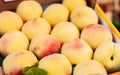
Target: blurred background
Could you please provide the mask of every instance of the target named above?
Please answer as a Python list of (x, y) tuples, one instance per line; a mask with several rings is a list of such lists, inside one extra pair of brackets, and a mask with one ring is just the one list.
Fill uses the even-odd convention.
[(97, 0), (97, 2), (103, 10), (108, 17), (113, 23), (120, 32), (120, 0)]

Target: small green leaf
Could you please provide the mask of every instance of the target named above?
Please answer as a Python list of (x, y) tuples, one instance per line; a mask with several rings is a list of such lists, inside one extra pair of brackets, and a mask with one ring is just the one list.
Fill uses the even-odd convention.
[(31, 67), (24, 67), (26, 68), (22, 69), (22, 74), (23, 74), (28, 71)]
[(32, 66), (30, 67), (38, 67), (38, 63), (37, 63)]
[(30, 67), (26, 67), (22, 70), (22, 74), (25, 75), (47, 75), (47, 72), (43, 69), (36, 67), (39, 65), (36, 64)]

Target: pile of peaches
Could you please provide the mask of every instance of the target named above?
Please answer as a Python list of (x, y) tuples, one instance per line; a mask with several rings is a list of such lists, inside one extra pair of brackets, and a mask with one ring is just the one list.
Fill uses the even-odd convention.
[[(0, 14), (0, 36), (1, 34), (0, 41), (0, 55), (4, 57), (5, 57), (2, 63), (2, 69), (4, 74), (7, 75), (24, 75), (26, 74), (22, 74), (22, 70), (26, 67), (34, 66), (37, 62), (38, 66), (38, 68), (43, 69), (47, 72), (47, 75), (109, 75), (118, 75), (117, 73), (119, 73), (120, 69), (120, 44), (114, 42), (113, 40), (113, 36), (110, 30), (101, 24), (98, 23), (99, 19), (98, 15), (95, 10), (90, 7), (88, 7), (85, 0), (63, 0), (62, 3), (55, 3), (48, 5), (43, 11), (42, 5), (37, 2), (38, 1), (32, 0), (27, 0), (20, 3), (19, 3), (15, 11), (2, 11)], [(116, 72), (116, 74), (113, 74), (113, 72)]]

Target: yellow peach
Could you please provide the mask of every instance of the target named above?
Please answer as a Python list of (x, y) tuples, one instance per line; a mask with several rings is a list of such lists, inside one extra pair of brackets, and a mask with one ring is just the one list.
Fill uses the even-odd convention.
[(61, 54), (65, 55), (72, 64), (77, 64), (85, 60), (92, 59), (93, 54), (93, 50), (92, 49), (88, 44), (87, 42), (81, 39), (80, 39), (76, 38), (78, 39), (73, 39), (69, 40), (62, 45), (61, 50)]
[(87, 6), (81, 6), (81, 7), (74, 9), (71, 13), (70, 17), (70, 21), (73, 23), (81, 30), (85, 27), (90, 24), (94, 24), (98, 23), (98, 17), (96, 12), (91, 8)]
[(43, 13), (43, 18), (44, 18), (50, 23), (52, 27), (54, 26), (59, 22), (63, 21), (67, 21), (68, 20), (69, 12), (67, 8), (61, 4), (55, 3), (56, 4), (52, 4), (47, 7)]
[(110, 30), (104, 26), (99, 24), (92, 24), (87, 26), (82, 30), (81, 35), (81, 39), (85, 40), (93, 49), (95, 49), (101, 44), (104, 42), (108, 41), (112, 41), (113, 39), (113, 38), (112, 34)]
[(110, 73), (115, 72), (120, 70), (120, 64), (119, 66), (120, 59), (119, 54), (120, 56), (120, 44), (118, 43), (113, 42), (109, 41), (110, 42), (105, 42), (98, 46), (96, 50), (95, 51), (93, 59), (99, 61), (106, 69), (108, 73)]
[(20, 32), (22, 31), (15, 30), (11, 30), (13, 31), (10, 31), (4, 34), (0, 39), (0, 51), (1, 55), (6, 56), (16, 51), (20, 50), (24, 50), (28, 49), (29, 43), (28, 39), (27, 38), (24, 33)]
[(29, 20), (33, 18), (40, 17), (42, 14), (43, 10), (41, 4), (40, 5), (37, 1), (33, 0), (25, 0), (20, 3), (18, 5), (16, 9), (16, 13), (22, 17), (20, 18), (24, 19), (22, 20), (25, 21)]
[(38, 61), (35, 55), (31, 52), (27, 50), (20, 50), (22, 51), (17, 51), (5, 57), (5, 59), (3, 61), (3, 70), (5, 75), (22, 75), (22, 69), (29, 66), (33, 66), (34, 64), (38, 63)]
[(72, 66), (68, 59), (64, 56), (65, 55), (55, 53), (55, 54), (50, 55), (43, 58), (39, 61), (39, 63), (38, 67), (43, 69), (47, 71), (49, 73), (46, 75), (71, 75), (72, 71)]
[(59, 53), (60, 49), (60, 44), (59, 40), (55, 37), (51, 35), (45, 34), (41, 35), (43, 34), (39, 35), (34, 38), (33, 39), (30, 44), (29, 49), (30, 51), (34, 52), (36, 56), (40, 59), (48, 55), (55, 53)]
[(75, 66), (74, 70), (73, 71), (73, 75), (107, 75), (107, 71), (106, 70), (102, 64), (95, 60), (86, 60), (82, 62), (81, 62)]
[(23, 24), (23, 20), (21, 18), (17, 13), (10, 11), (2, 11), (0, 14), (0, 34), (2, 35), (7, 32), (13, 30), (20, 30)]
[(28, 39), (31, 40), (36, 36), (42, 34), (49, 34), (51, 30), (51, 26), (50, 25), (45, 19), (41, 18), (34, 18), (30, 20), (29, 20), (24, 24), (22, 28), (22, 32), (25, 33)]
[(55, 36), (61, 43), (67, 42), (65, 41), (76, 38), (79, 38), (80, 34), (79, 30), (78, 29), (73, 23), (65, 21), (61, 21), (63, 22), (59, 22), (58, 24), (54, 25), (56, 26), (52, 29), (51, 34), (51, 35)]
[(71, 13), (75, 8), (77, 8), (81, 6), (86, 6), (87, 5), (86, 0), (63, 0), (62, 3), (62, 4), (68, 8)]

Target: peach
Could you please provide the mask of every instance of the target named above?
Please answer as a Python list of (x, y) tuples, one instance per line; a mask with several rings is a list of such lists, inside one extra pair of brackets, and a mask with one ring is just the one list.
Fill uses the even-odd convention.
[(71, 75), (72, 70), (72, 66), (68, 59), (63, 55), (62, 54), (54, 53), (56, 54), (49, 55), (43, 58), (39, 61), (39, 63), (38, 67), (43, 69), (47, 71), (49, 73), (46, 75)]
[(20, 32), (22, 31), (15, 30), (11, 30), (13, 31), (10, 31), (4, 34), (0, 39), (0, 51), (1, 55), (6, 56), (16, 51), (24, 49), (22, 50), (24, 50), (28, 49), (29, 43), (28, 39), (27, 38), (24, 33)]
[(82, 62), (81, 62), (75, 66), (74, 70), (73, 71), (73, 75), (107, 75), (107, 71), (106, 70), (102, 64), (95, 60), (86, 60)]
[(0, 75), (4, 75), (3, 70), (2, 66), (1, 68), (0, 66)]
[(51, 35), (56, 36), (54, 37), (58, 38), (58, 40), (62, 43), (66, 42), (68, 40), (76, 38), (79, 38), (80, 34), (79, 30), (78, 29), (73, 23), (65, 21), (61, 21), (63, 22), (59, 22), (58, 24), (54, 25), (56, 26), (52, 29), (51, 34)]
[(77, 8), (81, 6), (86, 6), (87, 4), (86, 5), (86, 0), (63, 0), (62, 3), (62, 4), (68, 8), (71, 13), (75, 8)]
[(36, 57), (32, 52), (25, 50), (20, 50), (22, 51), (17, 51), (5, 57), (5, 59), (3, 61), (3, 70), (5, 75), (22, 75), (22, 69), (26, 67), (31, 66), (37, 63), (38, 63), (38, 61)]
[(21, 18), (17, 13), (10, 11), (2, 11), (0, 14), (0, 34), (2, 35), (7, 32), (13, 30), (20, 30), (23, 24), (23, 20)]
[(105, 26), (98, 24), (93, 24), (89, 25), (82, 30), (81, 35), (81, 39), (85, 40), (93, 49), (95, 49), (101, 44), (104, 42), (108, 41), (112, 41), (113, 37), (112, 34), (109, 29), (108, 30)]
[(42, 34), (49, 34), (51, 30), (51, 26), (50, 25), (45, 19), (41, 18), (34, 18), (30, 20), (25, 23), (22, 28), (22, 32), (25, 33), (28, 39), (31, 40), (36, 36)]
[(27, 21), (33, 18), (40, 17), (42, 14), (43, 10), (41, 4), (40, 5), (37, 1), (33, 0), (25, 0), (20, 3), (18, 5), (16, 9), (16, 12), (19, 16), (20, 14), (20, 17), (24, 20), (22, 21)]
[(66, 7), (59, 3), (55, 3), (50, 5), (45, 9), (45, 11), (43, 13), (43, 18), (44, 18), (50, 23), (52, 27), (54, 26), (59, 22), (63, 21), (67, 21), (68, 20), (69, 12), (69, 11)]
[(61, 50), (61, 54), (65, 55), (72, 64), (77, 64), (85, 60), (92, 59), (93, 51), (91, 47), (89, 46), (87, 42), (81, 39), (77, 39), (79, 38), (75, 39), (72, 39), (68, 41), (63, 44)]
[(29, 50), (35, 53), (38, 58), (40, 59), (46, 56), (54, 53), (58, 53), (60, 50), (60, 44), (59, 40), (55, 37), (51, 35), (45, 34), (41, 35), (39, 35), (34, 38), (33, 39), (30, 44)]
[(74, 9), (71, 13), (70, 17), (70, 21), (73, 23), (81, 30), (85, 27), (89, 25), (90, 24), (94, 24), (98, 23), (98, 17), (96, 12), (91, 8), (87, 6), (81, 6), (78, 8)]
[(120, 44), (118, 43), (113, 42), (109, 41), (110, 42), (105, 42), (98, 46), (96, 50), (95, 51), (93, 59), (99, 61), (106, 69), (108, 73), (117, 72), (115, 71), (120, 71), (120, 64), (119, 66), (120, 60)]

